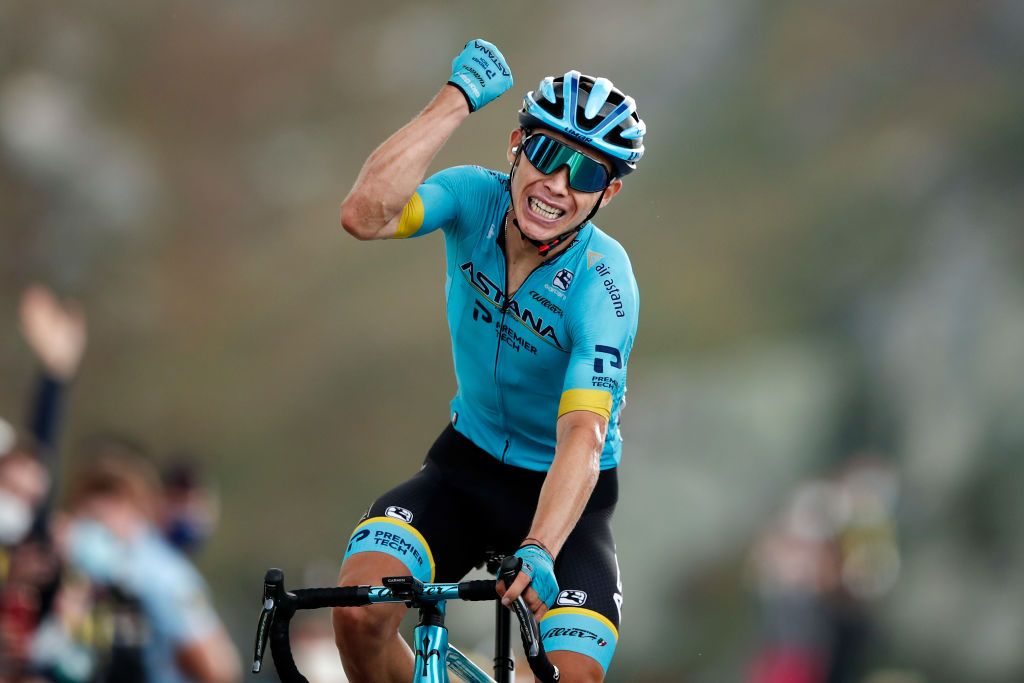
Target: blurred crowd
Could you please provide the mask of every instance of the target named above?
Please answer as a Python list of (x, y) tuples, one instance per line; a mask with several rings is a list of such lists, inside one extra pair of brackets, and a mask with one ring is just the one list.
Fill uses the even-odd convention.
[(896, 520), (899, 485), (897, 473), (889, 462), (876, 456), (855, 456), (827, 476), (800, 481), (778, 514), (767, 523), (752, 549), (752, 577), (760, 615), (759, 645), (749, 673), (748, 683), (856, 683), (867, 680), (873, 630), (871, 604), (894, 588), (901, 570)]
[[(37, 286), (23, 292), (20, 310), (20, 331), (40, 366), (25, 425), (21, 429), (0, 418), (0, 683), (232, 683), (241, 679), (238, 655), (212, 603), (208, 588), (190, 558), (215, 529), (218, 514), (216, 494), (206, 480), (199, 459), (181, 452), (157, 462), (137, 438), (123, 434), (96, 434), (81, 441), (65, 456), (59, 446), (65, 397), (83, 359), (87, 340), (86, 316), (75, 303), (61, 302), (51, 291)], [(63, 494), (58, 507), (58, 485), (63, 483)]]

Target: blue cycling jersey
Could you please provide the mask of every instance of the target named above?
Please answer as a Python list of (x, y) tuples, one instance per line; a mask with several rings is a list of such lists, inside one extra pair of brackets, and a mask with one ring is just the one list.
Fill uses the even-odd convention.
[(508, 175), (474, 166), (460, 166), (437, 173), (422, 184), (403, 211), (397, 237), (421, 236), (441, 228), (445, 236), (447, 262), (446, 293), (448, 318), (458, 390), (451, 404), (453, 424), (457, 430), (503, 463), (538, 471), (548, 470), (555, 456), (557, 418), (570, 411), (587, 410), (608, 418), (609, 424), (600, 469), (616, 468), (622, 455), (619, 419), (626, 390), (626, 366), (637, 328), (639, 297), (630, 262), (620, 244), (588, 222), (569, 246), (534, 270), (512, 296), (505, 296), (506, 274), (503, 225), (510, 201)]

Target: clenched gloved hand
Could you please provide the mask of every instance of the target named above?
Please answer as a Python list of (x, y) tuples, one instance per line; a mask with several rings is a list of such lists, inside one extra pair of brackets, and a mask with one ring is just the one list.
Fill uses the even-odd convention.
[(466, 98), (470, 112), (476, 111), (501, 95), (513, 86), (513, 77), (510, 69), (501, 52), (491, 43), (482, 39), (475, 39), (468, 42), (463, 51), (452, 61), (452, 73), (448, 83), (459, 89)]

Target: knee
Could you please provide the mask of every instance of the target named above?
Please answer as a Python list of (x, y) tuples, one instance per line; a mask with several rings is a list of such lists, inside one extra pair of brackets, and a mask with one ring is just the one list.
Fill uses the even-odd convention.
[(380, 607), (335, 608), (331, 611), (336, 643), (341, 650), (351, 646), (366, 647), (384, 640), (397, 631), (398, 624), (394, 617), (393, 610)]

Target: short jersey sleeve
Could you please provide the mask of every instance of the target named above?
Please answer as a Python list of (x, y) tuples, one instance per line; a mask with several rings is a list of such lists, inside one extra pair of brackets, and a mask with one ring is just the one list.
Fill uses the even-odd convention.
[(447, 232), (456, 231), (463, 222), (463, 215), (466, 211), (467, 205), (488, 197), (494, 190), (496, 173), (476, 166), (457, 166), (436, 173), (421, 184), (403, 209), (395, 239), (424, 236), (440, 228)]
[(612, 420), (621, 407), (626, 387), (627, 363), (638, 325), (639, 295), (628, 259), (623, 252), (618, 259), (599, 262), (584, 274), (581, 291), (574, 292), (574, 302), (569, 312), (568, 321), (571, 344), (570, 356), (557, 416), (577, 410), (590, 411)]

